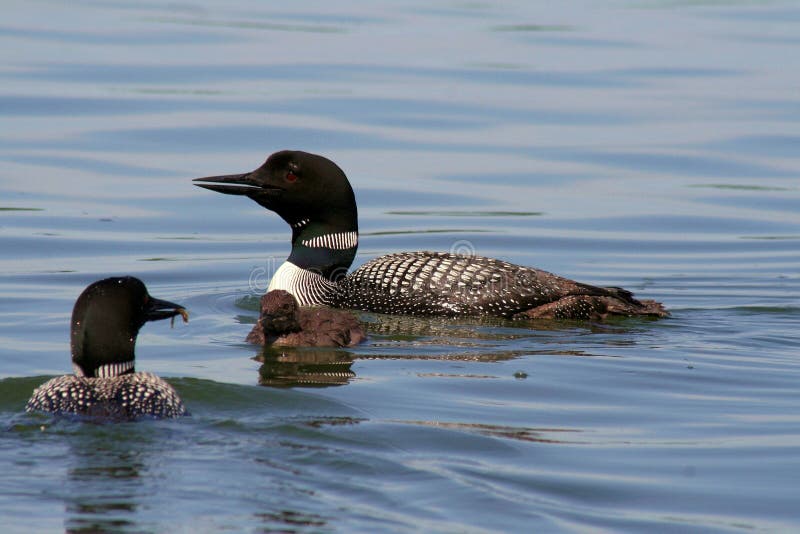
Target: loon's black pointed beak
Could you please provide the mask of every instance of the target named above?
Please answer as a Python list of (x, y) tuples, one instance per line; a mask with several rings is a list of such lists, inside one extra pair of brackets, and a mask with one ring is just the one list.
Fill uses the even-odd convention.
[(151, 321), (165, 319), (174, 317), (178, 315), (182, 317), (184, 322), (188, 322), (188, 312), (180, 305), (168, 301), (155, 298), (150, 296), (145, 305), (145, 321)]
[(207, 177), (194, 179), (193, 182), (211, 182), (209, 183), (196, 183), (195, 185), (220, 193), (236, 195), (248, 195), (254, 192), (262, 190), (262, 185), (253, 178), (252, 173)]

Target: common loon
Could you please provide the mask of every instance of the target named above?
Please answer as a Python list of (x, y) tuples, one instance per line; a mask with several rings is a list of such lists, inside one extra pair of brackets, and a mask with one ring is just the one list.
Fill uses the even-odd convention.
[(611, 315), (640, 315), (662, 317), (668, 314), (659, 302), (636, 300), (630, 292), (620, 288), (602, 288), (580, 283), (543, 271), (485, 257), (433, 252), (405, 252), (386, 255), (373, 259), (351, 273), (346, 273), (355, 257), (358, 244), (357, 210), (354, 193), (344, 172), (332, 161), (322, 156), (300, 151), (280, 151), (271, 155), (261, 167), (248, 173), (194, 179), (198, 186), (221, 193), (246, 196), (282, 217), (292, 228), (292, 248), (289, 257), (274, 274), (268, 289), (283, 289), (293, 294), (303, 306), (322, 305), (383, 313), (421, 315), (487, 315), (509, 317), (599, 319)]
[(166, 381), (151, 373), (135, 372), (135, 343), (139, 330), (146, 322), (181, 316), (186, 323), (189, 315), (182, 306), (150, 296), (143, 282), (133, 277), (106, 278), (91, 284), (79, 296), (73, 309), (71, 324), (71, 351), (74, 374), (53, 378), (36, 389), (27, 404), (26, 411), (35, 411), (86, 416), (103, 420), (130, 420), (145, 416), (156, 418), (169, 418), (187, 415), (187, 410), (177, 393)]
[(301, 309), (293, 295), (284, 290), (271, 290), (261, 297), (261, 310), (259, 319), (245, 340), (260, 345), (290, 346), (343, 347), (356, 345), (367, 338), (359, 321), (353, 314), (346, 311), (319, 307)]

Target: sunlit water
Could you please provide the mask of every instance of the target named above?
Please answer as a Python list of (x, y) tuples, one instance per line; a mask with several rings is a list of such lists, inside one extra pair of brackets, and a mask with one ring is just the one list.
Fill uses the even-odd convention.
[[(585, 531), (788, 531), (800, 529), (800, 160), (800, 6), (792, 2), (363, 2), (267, 3), (239, 2), (5, 2), (0, 29), (0, 510), (4, 532), (61, 530), (168, 531)], [(256, 317), (257, 297), (288, 252), (289, 230), (279, 218), (244, 198), (219, 195), (191, 186), (191, 177), (249, 171), (282, 147), (320, 152), (343, 166), (357, 191), (362, 237), (357, 264), (384, 252), (423, 249), (474, 252), (541, 268), (592, 284), (622, 286), (665, 303), (674, 315), (665, 321), (623, 320), (605, 324), (413, 319), (362, 314), (370, 329), (369, 342), (349, 351), (292, 351), (264, 354), (242, 342)], [(185, 304), (192, 316), (189, 324), (148, 323), (139, 337), (137, 367), (169, 378), (193, 413), (182, 420), (104, 426), (23, 414), (31, 391), (48, 377), (69, 371), (68, 322), (74, 300), (87, 283), (116, 273), (140, 276), (156, 296)]]

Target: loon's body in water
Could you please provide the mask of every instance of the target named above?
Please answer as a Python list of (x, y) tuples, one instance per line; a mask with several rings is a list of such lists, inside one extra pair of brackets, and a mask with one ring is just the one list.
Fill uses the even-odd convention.
[(71, 351), (74, 374), (53, 378), (35, 390), (26, 407), (27, 411), (41, 411), (59, 415), (70, 414), (105, 420), (130, 420), (145, 416), (155, 418), (176, 417), (187, 414), (186, 408), (175, 390), (168, 383), (152, 373), (135, 373), (135, 343), (139, 330), (146, 322), (180, 316), (188, 322), (188, 314), (182, 306), (150, 296), (144, 284), (135, 277), (105, 278), (91, 284), (79, 296), (73, 309), (71, 324)]
[(321, 156), (299, 151), (281, 151), (271, 155), (261, 167), (250, 173), (199, 178), (196, 185), (221, 193), (246, 196), (282, 217), (292, 227), (292, 249), (288, 258), (274, 274), (268, 290), (283, 289), (294, 295), (303, 306), (322, 305), (383, 313), (421, 315), (485, 315), (511, 317), (582, 319), (599, 319), (611, 315), (639, 315), (660, 317), (668, 315), (661, 304), (653, 301), (639, 301), (628, 291), (618, 288), (602, 288), (580, 283), (543, 271), (485, 257), (432, 252), (406, 252), (386, 255), (373, 259), (351, 273), (346, 273), (356, 255), (358, 240), (357, 210), (354, 193), (344, 172), (333, 162)]
[(294, 296), (285, 290), (271, 290), (261, 297), (261, 310), (259, 319), (245, 340), (251, 343), (264, 345), (285, 346), (343, 347), (356, 345), (367, 337), (357, 317), (346, 311), (320, 307), (300, 308)]

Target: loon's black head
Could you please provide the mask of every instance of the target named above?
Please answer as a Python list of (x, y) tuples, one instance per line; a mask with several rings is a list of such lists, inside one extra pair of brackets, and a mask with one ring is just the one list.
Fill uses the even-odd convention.
[(134, 351), (136, 338), (141, 327), (148, 321), (170, 318), (180, 314), (186, 322), (188, 315), (183, 306), (150, 296), (143, 282), (133, 277), (106, 278), (91, 284), (79, 296), (73, 309), (71, 328), (71, 348), (73, 365), (77, 374), (89, 377), (110, 376), (134, 372)]
[(294, 265), (319, 274), (328, 279), (334, 279), (345, 273), (355, 257), (358, 237), (357, 209), (353, 190), (344, 172), (332, 161), (324, 157), (306, 152), (284, 150), (271, 155), (261, 167), (249, 173), (195, 179), (198, 186), (221, 193), (247, 196), (282, 217), (292, 227), (292, 252), (287, 260)]
[(346, 175), (335, 163), (324, 157), (306, 152), (284, 150), (272, 154), (261, 167), (251, 172), (237, 175), (215, 176), (195, 179), (198, 186), (221, 193), (247, 196), (264, 207), (275, 212), (294, 228), (301, 228), (310, 223), (319, 226), (322, 233), (357, 231), (357, 211), (354, 194)]

